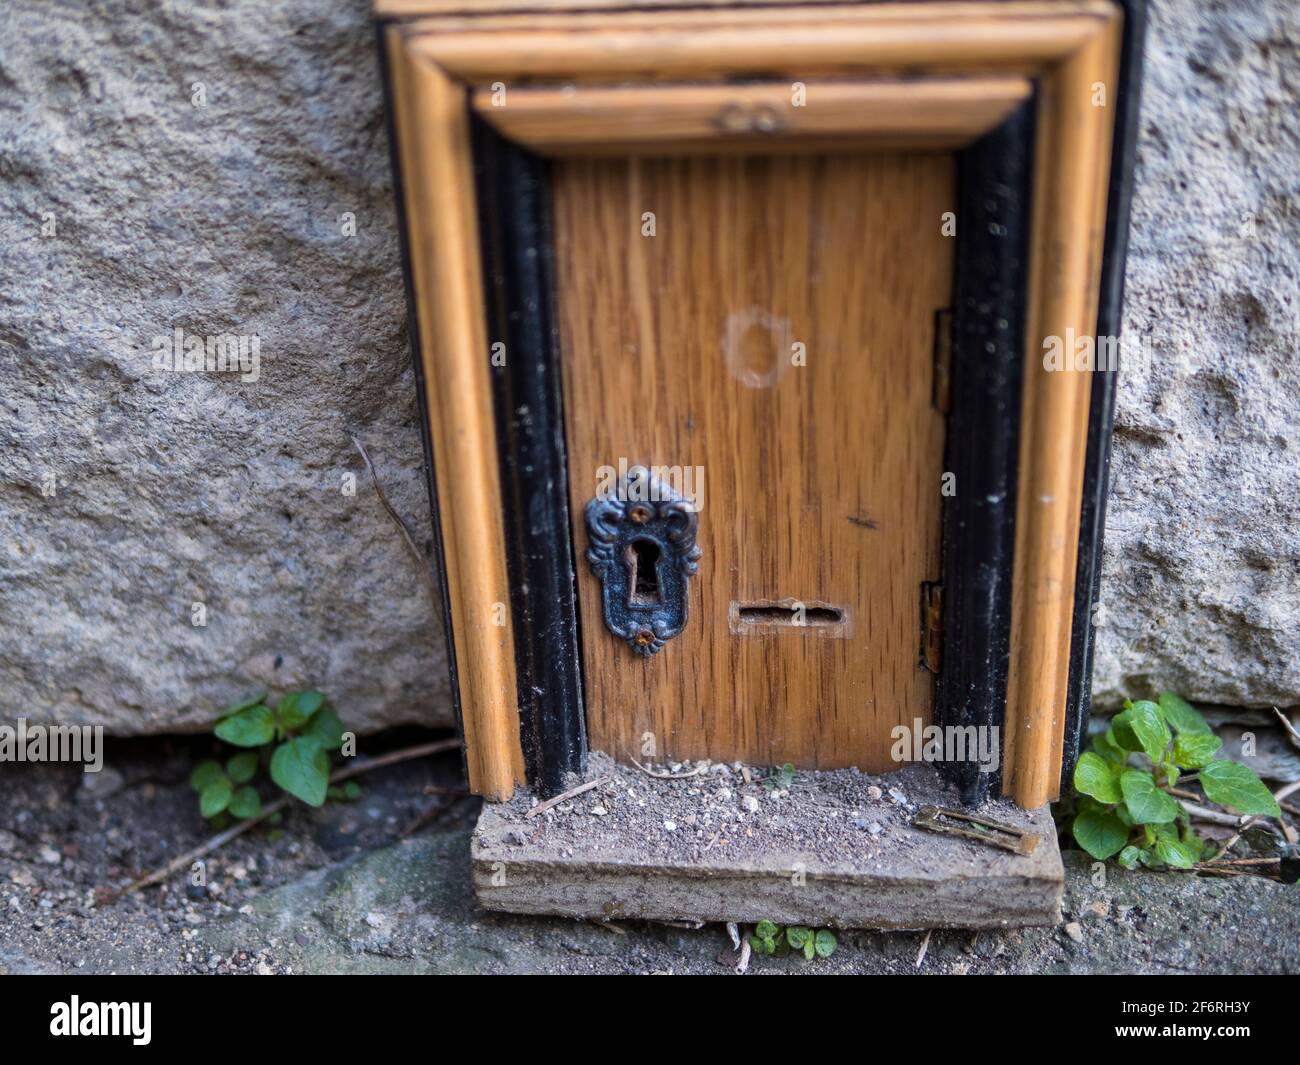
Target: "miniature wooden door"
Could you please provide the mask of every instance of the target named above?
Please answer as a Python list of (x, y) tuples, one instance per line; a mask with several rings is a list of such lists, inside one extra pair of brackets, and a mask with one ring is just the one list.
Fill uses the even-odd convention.
[[(887, 769), (893, 727), (930, 718), (933, 675), (922, 662), (923, 586), (939, 579), (944, 417), (936, 405), (936, 324), (952, 297), (952, 219), (957, 179), (952, 155), (860, 153), (559, 160), (552, 165), (557, 296), (572, 515), (578, 524), (593, 497), (615, 491), (637, 516), (638, 467), (655, 474), (649, 495), (684, 498), (695, 512), (698, 560), (686, 583), (686, 624), (648, 653), (634, 641), (650, 625), (675, 563), (671, 541), (622, 541), (615, 565), (638, 570), (617, 592), (633, 600), (634, 627), (623, 635), (612, 630), (598, 568), (579, 562), (579, 608), (589, 745), (620, 758), (739, 759), (749, 763)], [(578, 553), (591, 545), (592, 530), (577, 527)]]
[[(416, 365), (436, 507), (451, 666), (472, 790), (502, 800), (521, 782), (554, 796), (599, 748), (623, 759), (703, 758), (888, 769), (896, 724), (985, 729), (1001, 737), (1001, 769), (992, 774), (965, 758), (945, 767), (968, 801), (997, 790), (1032, 808), (1058, 793), (1086, 718), (1093, 599), (1114, 375), (1058, 371), (1043, 361), (1044, 345), (1118, 332), (1127, 185), (1112, 179), (1112, 131), (1123, 129), (1115, 173), (1130, 169), (1141, 5), (1133, 0), (829, 4), (563, 3), (552, 0), (379, 0), (419, 356)], [(624, 490), (647, 467), (648, 502)]]

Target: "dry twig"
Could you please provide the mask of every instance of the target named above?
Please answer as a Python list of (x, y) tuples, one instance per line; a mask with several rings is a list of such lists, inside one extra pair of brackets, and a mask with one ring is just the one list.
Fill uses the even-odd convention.
[(1189, 815), (1194, 819), (1209, 823), (1221, 825), (1237, 829), (1248, 827), (1248, 823), (1244, 825), (1241, 817), (1227, 813), (1210, 809), (1189, 801), (1184, 801), (1183, 806)]
[(1281, 864), (1281, 857), (1261, 857), (1257, 858), (1221, 859), (1206, 860), (1206, 862), (1198, 863), (1198, 867), (1205, 868), (1214, 868), (1222, 866), (1244, 866)]
[(379, 481), (376, 470), (366, 450), (356, 436), (350, 434), (350, 439), (361, 455), (370, 475), (378, 498), (390, 517), (401, 533), (409, 549), (416, 560), (429, 592), (432, 605), (437, 607), (441, 599), (428, 559), (417, 547), (407, 525), (389, 501)]
[(525, 818), (532, 818), (561, 803), (582, 794), (608, 782), (609, 777), (604, 777), (579, 785), (534, 806), (525, 813)]
[[(1240, 838), (1244, 831), (1261, 820), (1261, 816), (1256, 815), (1241, 821), (1236, 826), (1236, 830), (1212, 857), (1209, 861), (1218, 861)], [(1297, 831), (1279, 818), (1279, 829), (1267, 821), (1262, 822), (1271, 830), (1282, 835), (1287, 842), (1294, 844), (1297, 840)], [(1295, 781), (1274, 792), (1274, 798), (1280, 805), (1283, 799), (1300, 789), (1300, 781)], [(1184, 805), (1191, 812), (1194, 808), (1189, 804)], [(1205, 814), (1212, 811), (1200, 811)]]
[(706, 767), (702, 765), (697, 766), (691, 770), (683, 773), (675, 774), (668, 772), (660, 772), (652, 770), (633, 759), (632, 760), (633, 765), (647, 775), (656, 779), (675, 780), (691, 778), (705, 771)]
[(735, 969), (736, 975), (742, 975), (747, 971), (750, 960), (752, 948), (748, 936), (744, 936), (741, 941), (740, 952), (740, 957)]
[(924, 937), (917, 955), (915, 967), (918, 971), (921, 967), (927, 954), (932, 934), (932, 930), (927, 930)]
[(1278, 718), (1293, 744), (1300, 748), (1300, 733), (1292, 723), (1288, 717), (1276, 707), (1272, 707), (1273, 711)]

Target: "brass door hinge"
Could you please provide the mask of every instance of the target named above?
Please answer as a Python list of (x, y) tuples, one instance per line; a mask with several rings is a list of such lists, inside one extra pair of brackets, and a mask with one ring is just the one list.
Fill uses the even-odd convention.
[(943, 591), (942, 584), (938, 582), (921, 582), (921, 645), (920, 664), (931, 673), (938, 674), (942, 663), (943, 612)]

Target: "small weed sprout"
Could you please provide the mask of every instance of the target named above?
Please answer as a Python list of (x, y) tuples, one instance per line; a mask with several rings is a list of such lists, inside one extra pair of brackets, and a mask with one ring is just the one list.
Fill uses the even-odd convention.
[(1113, 858), (1123, 867), (1192, 868), (1214, 851), (1214, 844), (1195, 835), (1185, 805), (1170, 791), (1180, 783), (1198, 782), (1207, 800), (1243, 815), (1280, 816), (1281, 810), (1272, 795), (1253, 771), (1241, 763), (1215, 757), (1222, 745), (1200, 713), (1178, 695), (1166, 691), (1155, 701), (1126, 701), (1124, 710), (1113, 718), (1107, 732), (1094, 738), (1090, 749), (1081, 756), (1074, 772), (1075, 812), (1071, 825), (1072, 835), (1080, 847), (1097, 860)]
[(263, 801), (256, 785), (259, 772), (267, 771), (273, 784), (311, 806), (320, 806), (328, 799), (351, 802), (360, 796), (360, 787), (353, 781), (330, 787), (331, 753), (341, 748), (345, 732), (341, 721), (322, 693), (311, 690), (285, 693), (273, 708), (262, 694), (228, 708), (213, 730), (217, 738), (241, 750), (224, 761), (206, 760), (194, 768), (189, 781), (199, 796), (200, 813), (220, 827), (230, 816), (240, 820), (260, 815)]
[(750, 945), (756, 954), (781, 957), (794, 953), (801, 953), (808, 962), (818, 958), (829, 958), (834, 952), (838, 942), (829, 930), (813, 930), (800, 926), (780, 926), (768, 920), (758, 921), (749, 937)]
[(764, 784), (767, 789), (772, 792), (788, 790), (795, 778), (795, 766), (791, 763), (786, 763), (779, 767), (772, 767), (764, 779)]

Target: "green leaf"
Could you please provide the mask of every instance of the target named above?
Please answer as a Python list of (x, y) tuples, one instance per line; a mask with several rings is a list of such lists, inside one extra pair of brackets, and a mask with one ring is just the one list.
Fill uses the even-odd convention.
[(211, 759), (198, 764), (192, 772), (189, 779), (190, 786), (196, 791), (201, 793), (212, 783), (225, 775), (219, 762)]
[(325, 750), (337, 750), (342, 746), (345, 729), (336, 712), (331, 707), (325, 707), (318, 710), (311, 718), (302, 732), (303, 736), (315, 738)]
[(820, 930), (815, 933), (814, 941), (815, 951), (818, 956), (823, 958), (830, 957), (834, 952), (837, 946), (837, 939), (829, 930)]
[(1160, 760), (1171, 739), (1171, 734), (1163, 719), (1160, 709), (1157, 704), (1146, 700), (1136, 702), (1115, 718), (1112, 726), (1119, 738), (1122, 730), (1136, 739), (1138, 747), (1130, 747), (1128, 741), (1121, 737), (1119, 742), (1130, 749), (1143, 751), (1154, 763)]
[(1090, 796), (1080, 794), (1075, 797), (1074, 809), (1076, 813), (1090, 810), (1100, 812), (1105, 812), (1107, 807)]
[(222, 716), (230, 716), (244, 710), (263, 702), (266, 694), (264, 691), (256, 695), (231, 705), (224, 710)]
[(1211, 733), (1182, 733), (1174, 740), (1173, 759), (1176, 765), (1189, 769), (1195, 769), (1208, 765), (1222, 746), (1222, 740)]
[(275, 750), (270, 763), (270, 771), (273, 781), (283, 789), (311, 806), (323, 805), (327, 793), (329, 770), (329, 756), (316, 739), (297, 737), (280, 744)]
[(316, 690), (307, 691), (286, 693), (277, 704), (276, 711), (282, 725), (289, 729), (299, 729), (323, 705), (325, 696)]
[(1120, 749), (1126, 752), (1135, 752), (1143, 750), (1142, 743), (1133, 730), (1130, 721), (1128, 709), (1113, 717), (1108, 731), (1108, 735)]
[(1120, 784), (1126, 806), (1134, 821), (1140, 824), (1161, 824), (1174, 821), (1181, 810), (1179, 803), (1171, 796), (1157, 788), (1149, 772), (1137, 769), (1125, 769), (1121, 775)]
[(810, 938), (811, 934), (807, 928), (795, 926), (791, 926), (786, 928), (786, 936), (790, 946), (797, 950), (802, 949), (806, 941)]
[(1129, 832), (1122, 822), (1112, 814), (1098, 811), (1086, 811), (1075, 817), (1072, 827), (1072, 833), (1077, 843), (1094, 858), (1104, 860), (1119, 852), (1125, 845)]
[(1074, 787), (1079, 793), (1091, 796), (1103, 803), (1112, 804), (1120, 802), (1122, 798), (1115, 772), (1103, 757), (1093, 752), (1086, 752), (1079, 759), (1074, 772)]
[(1159, 705), (1167, 722), (1180, 734), (1209, 734), (1211, 730), (1209, 725), (1197, 710), (1175, 693), (1166, 692), (1159, 694)]
[(274, 738), (275, 732), (274, 720), (269, 708), (262, 703), (245, 708), (221, 720), (214, 729), (215, 734), (221, 739), (236, 746), (249, 748), (261, 746)]
[(1161, 840), (1156, 843), (1155, 850), (1156, 857), (1165, 864), (1175, 868), (1188, 869), (1195, 865), (1199, 857), (1201, 849), (1200, 842), (1186, 843), (1176, 840)]
[(1243, 764), (1227, 760), (1219, 760), (1210, 763), (1200, 770), (1199, 780), (1208, 799), (1217, 804), (1232, 808), (1244, 815), (1260, 815), (1279, 816), (1281, 812), (1275, 799), (1253, 771)]
[(1123, 765), (1128, 756), (1128, 752), (1117, 743), (1112, 730), (1108, 729), (1105, 733), (1096, 735), (1092, 741), (1093, 750), (1108, 762), (1117, 765)]
[(350, 780), (343, 784), (344, 799), (349, 802), (358, 800), (362, 793), (361, 786), (355, 781)]
[(1123, 848), (1118, 855), (1116, 860), (1123, 868), (1131, 870), (1137, 867), (1140, 861), (1141, 853), (1140, 849), (1132, 845), (1128, 845)]
[(778, 926), (772, 922), (767, 920), (761, 920), (755, 927), (755, 933), (761, 939), (774, 939), (779, 931)]
[(243, 819), (257, 816), (261, 811), (261, 801), (257, 792), (251, 785), (246, 785), (235, 791), (231, 798), (228, 809), (233, 816)]
[(255, 774), (259, 763), (258, 753), (254, 751), (247, 751), (236, 755), (229, 759), (226, 764), (226, 773), (234, 784), (247, 784)]
[(1156, 842), (1163, 841), (1178, 841), (1180, 838), (1177, 826), (1174, 823), (1166, 822), (1150, 826), (1153, 833), (1153, 837)]
[(230, 781), (224, 775), (208, 784), (200, 794), (200, 810), (203, 817), (212, 818), (226, 809), (232, 797), (232, 787)]
[(812, 961), (815, 956), (815, 945), (813, 939), (810, 937), (804, 941), (803, 952), (806, 960)]

